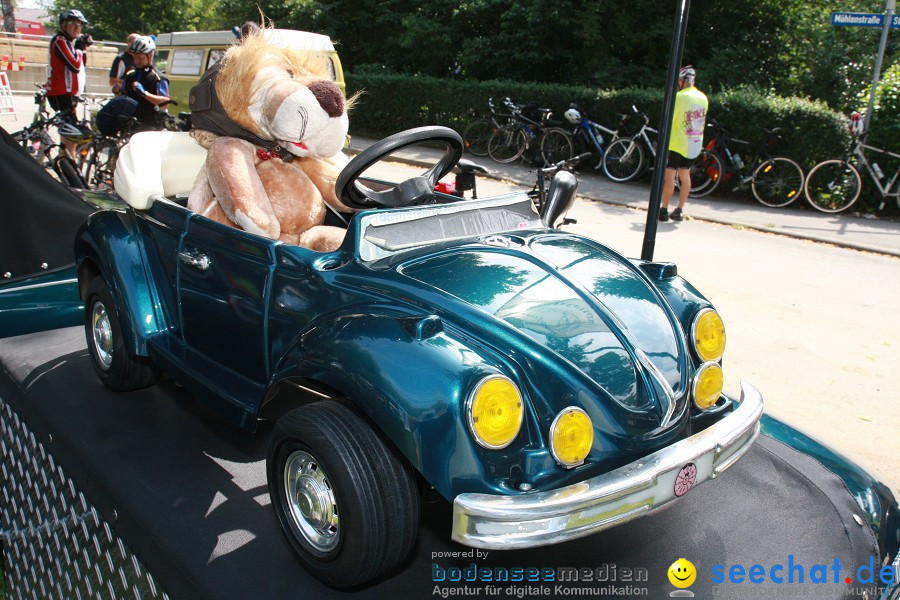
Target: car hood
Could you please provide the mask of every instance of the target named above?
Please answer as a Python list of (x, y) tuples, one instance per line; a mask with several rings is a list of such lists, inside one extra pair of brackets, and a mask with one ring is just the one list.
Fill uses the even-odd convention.
[(543, 234), (526, 239), (509, 236), (499, 236), (406, 263), (400, 270), (404, 275), (459, 299), (478, 310), (466, 313), (466, 331), (486, 327), (512, 328), (539, 347), (541, 360), (551, 360), (564, 366), (565, 376), (590, 382), (595, 394), (609, 399), (630, 410), (659, 412), (659, 424), (666, 425), (676, 408), (676, 398), (683, 396), (687, 378), (683, 334), (663, 299), (648, 278), (634, 264), (601, 245), (569, 234)]

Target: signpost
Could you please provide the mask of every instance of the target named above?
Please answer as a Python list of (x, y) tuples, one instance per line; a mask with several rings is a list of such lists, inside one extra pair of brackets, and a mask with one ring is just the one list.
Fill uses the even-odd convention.
[(871, 13), (862, 13), (833, 11), (831, 21), (833, 26), (848, 26), (881, 27), (882, 31), (881, 39), (876, 61), (868, 106), (864, 119), (864, 132), (868, 131), (874, 106), (876, 92), (888, 36), (891, 28), (900, 28), (900, 15), (895, 15), (896, 0), (887, 0), (885, 14)]

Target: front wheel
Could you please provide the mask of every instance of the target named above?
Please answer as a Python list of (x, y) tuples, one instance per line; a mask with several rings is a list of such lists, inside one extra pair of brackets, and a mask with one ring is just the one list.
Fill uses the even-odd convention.
[(764, 205), (772, 207), (783, 207), (789, 205), (801, 195), (804, 185), (804, 173), (802, 167), (795, 161), (786, 157), (773, 157), (760, 165), (753, 173), (751, 185), (752, 192), (757, 201)]
[(88, 283), (85, 299), (85, 331), (87, 344), (92, 364), (96, 373), (107, 387), (120, 392), (134, 390), (151, 385), (157, 381), (161, 373), (152, 363), (148, 357), (133, 355), (126, 347), (117, 308), (107, 283), (100, 277), (96, 277)]
[(113, 179), (118, 152), (118, 146), (112, 139), (100, 142), (94, 146), (86, 163), (84, 173), (84, 178), (90, 189), (101, 190), (109, 190), (113, 188)]
[(527, 144), (527, 139), (525, 134), (520, 128), (513, 126), (504, 126), (494, 132), (491, 136), (488, 143), (488, 153), (493, 160), (503, 164), (512, 162), (516, 160), (523, 154)]
[(462, 135), (465, 150), (475, 156), (488, 156), (488, 143), (492, 135), (497, 128), (495, 124), (490, 119), (482, 118), (471, 122), (465, 129)]
[(574, 146), (571, 134), (563, 129), (559, 128), (548, 128), (542, 135), (540, 148), (543, 161), (547, 166), (556, 164), (559, 162), (571, 159), (574, 155)]
[(718, 186), (724, 175), (724, 165), (717, 153), (709, 150), (704, 150), (693, 163), (690, 171), (692, 187), (690, 193), (691, 196), (697, 198), (706, 196), (712, 193)]
[(286, 413), (276, 424), (267, 459), (267, 472), (270, 497), (277, 516), (298, 559), (311, 574), (328, 586), (346, 588), (363, 584), (391, 571), (407, 559), (414, 545), (418, 528), (419, 506), (415, 480), (409, 464), (381, 439), (367, 422), (351, 408), (339, 402), (329, 400), (303, 406)]
[(858, 170), (850, 163), (845, 160), (832, 159), (822, 162), (813, 167), (807, 177), (805, 187), (805, 193), (807, 200), (815, 209), (828, 213), (836, 213), (849, 209), (860, 196), (862, 181)]
[(610, 143), (603, 157), (603, 171), (607, 177), (616, 182), (624, 182), (634, 179), (642, 171), (644, 164), (644, 150), (639, 142), (631, 138), (621, 138)]

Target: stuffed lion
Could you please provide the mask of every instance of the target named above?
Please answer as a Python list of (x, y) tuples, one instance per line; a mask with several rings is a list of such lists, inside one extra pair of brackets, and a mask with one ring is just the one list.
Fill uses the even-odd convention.
[(346, 230), (323, 225), (328, 205), (340, 211), (351, 210), (341, 204), (335, 193), (335, 181), (347, 158), (341, 152), (348, 130), (348, 102), (337, 85), (328, 78), (326, 58), (313, 54), (267, 43), (263, 31), (246, 38), (243, 43), (228, 50), (222, 61), (207, 71), (190, 93), (194, 139), (208, 150), (205, 166), (198, 175), (188, 200), (188, 209), (215, 220), (256, 234), (319, 251), (335, 250), (341, 243)]

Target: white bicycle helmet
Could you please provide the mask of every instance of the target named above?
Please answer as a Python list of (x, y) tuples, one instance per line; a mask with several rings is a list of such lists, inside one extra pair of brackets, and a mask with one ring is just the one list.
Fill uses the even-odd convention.
[(59, 135), (74, 142), (79, 145), (91, 142), (94, 136), (93, 131), (87, 127), (82, 127), (64, 120), (58, 127)]
[(130, 52), (138, 54), (148, 54), (156, 50), (155, 42), (151, 36), (139, 36), (132, 41), (128, 49)]
[(571, 107), (563, 113), (566, 120), (573, 124), (577, 124), (581, 123), (582, 115), (575, 107)]
[(679, 79), (684, 81), (691, 85), (694, 83), (696, 75), (696, 71), (691, 65), (687, 65), (680, 70), (679, 75)]
[(60, 25), (68, 21), (72, 20), (76, 20), (81, 22), (85, 27), (89, 24), (83, 13), (79, 10), (75, 9), (68, 9), (59, 14), (59, 21)]

